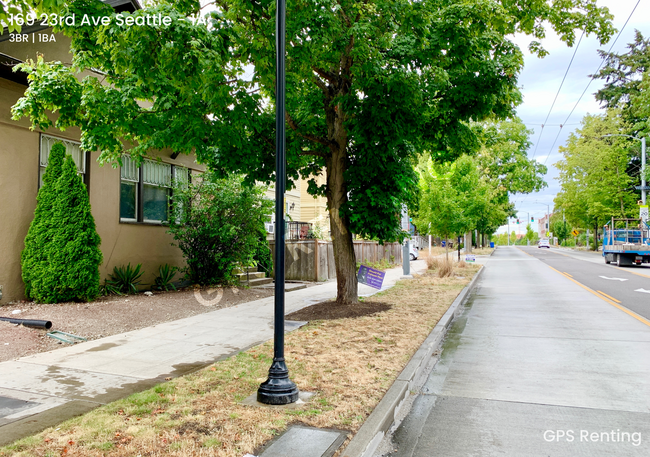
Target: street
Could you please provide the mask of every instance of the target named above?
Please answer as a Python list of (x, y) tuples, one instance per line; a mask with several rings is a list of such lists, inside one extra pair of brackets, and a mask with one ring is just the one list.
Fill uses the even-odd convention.
[[(550, 267), (566, 275), (581, 284), (593, 290), (600, 296), (624, 307), (645, 318), (650, 320), (650, 269), (647, 265), (639, 266), (620, 267), (606, 264), (601, 253), (587, 253), (541, 249), (534, 247), (520, 247), (522, 251), (537, 258)], [(582, 259), (595, 260), (597, 262), (586, 262)]]
[[(487, 263), (481, 279), (464, 312), (451, 328), (440, 357), (408, 415), (392, 436), (391, 451), (383, 454), (396, 457), (512, 456), (650, 456), (650, 323), (645, 318), (650, 296), (634, 289), (650, 289), (650, 279), (613, 267), (535, 248), (499, 247)], [(648, 270), (637, 268), (636, 273)]]

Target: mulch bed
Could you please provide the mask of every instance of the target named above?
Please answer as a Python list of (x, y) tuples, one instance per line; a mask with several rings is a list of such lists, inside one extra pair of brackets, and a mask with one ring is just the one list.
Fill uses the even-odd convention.
[(386, 303), (370, 301), (360, 301), (354, 304), (341, 304), (334, 301), (327, 301), (318, 303), (286, 315), (287, 320), (305, 321), (320, 320), (332, 320), (346, 318), (355, 318), (375, 314), (389, 310), (392, 306)]

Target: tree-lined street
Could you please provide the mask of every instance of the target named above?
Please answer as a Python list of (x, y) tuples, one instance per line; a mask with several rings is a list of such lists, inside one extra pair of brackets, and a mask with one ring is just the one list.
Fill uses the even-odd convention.
[[(555, 252), (542, 252), (500, 246), (486, 264), (486, 269), (462, 316), (453, 327), (444, 345), (442, 354), (408, 416), (393, 436), (391, 456), (410, 457), (489, 455), (525, 456), (646, 456), (650, 451), (650, 387), (647, 380), (650, 375), (650, 325), (632, 317), (548, 266), (553, 265), (562, 271), (586, 270), (584, 276), (574, 275), (579, 280), (598, 274), (628, 278), (630, 284), (634, 275), (607, 266), (565, 257)], [(608, 281), (601, 278), (597, 288), (602, 289)], [(648, 283), (650, 278), (636, 277)]]

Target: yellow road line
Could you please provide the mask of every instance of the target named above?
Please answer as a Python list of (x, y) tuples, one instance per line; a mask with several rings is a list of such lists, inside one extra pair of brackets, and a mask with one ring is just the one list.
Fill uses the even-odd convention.
[(614, 298), (603, 292), (599, 290), (597, 290), (597, 292), (608, 298), (613, 301), (620, 304), (621, 302), (621, 301)]
[(525, 254), (528, 255), (530, 255), (528, 256), (534, 257), (534, 256), (526, 252), (522, 249), (518, 247), (516, 248)]
[(603, 300), (619, 309), (632, 317), (649, 326), (650, 326), (650, 321), (642, 317), (630, 310), (599, 294), (595, 291), (573, 279), (567, 276), (558, 270), (548, 265), (547, 266), (551, 269), (564, 276), (571, 281)]
[(566, 272), (563, 272), (564, 274), (571, 278), (573, 277), (573, 276)]

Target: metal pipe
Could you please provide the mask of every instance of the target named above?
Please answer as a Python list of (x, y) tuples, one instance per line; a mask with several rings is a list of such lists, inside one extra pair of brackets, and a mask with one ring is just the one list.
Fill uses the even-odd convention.
[(44, 320), (22, 319), (10, 318), (4, 317), (0, 317), (0, 321), (4, 321), (9, 322), (15, 324), (22, 325), (26, 327), (41, 329), (50, 329), (52, 326), (52, 322)]

